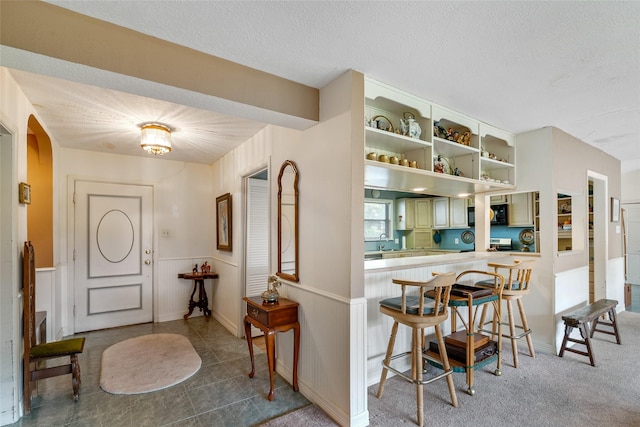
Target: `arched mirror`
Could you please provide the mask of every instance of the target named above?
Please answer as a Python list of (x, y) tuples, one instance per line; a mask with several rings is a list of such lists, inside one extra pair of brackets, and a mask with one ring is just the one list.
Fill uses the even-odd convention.
[(290, 280), (295, 282), (299, 282), (299, 263), (298, 254), (299, 250), (298, 233), (298, 171), (294, 162), (290, 160), (286, 160), (282, 165), (278, 177), (278, 270), (276, 274), (283, 279)]

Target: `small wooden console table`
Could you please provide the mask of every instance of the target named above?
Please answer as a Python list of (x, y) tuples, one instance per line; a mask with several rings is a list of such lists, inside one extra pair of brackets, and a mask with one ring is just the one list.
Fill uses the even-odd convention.
[(299, 351), (300, 325), (298, 319), (298, 303), (284, 298), (279, 298), (279, 301), (273, 304), (268, 304), (263, 302), (261, 297), (245, 297), (244, 300), (247, 304), (247, 314), (244, 319), (245, 332), (247, 339), (251, 360), (252, 369), (248, 377), (253, 378), (255, 371), (254, 357), (251, 330), (251, 324), (264, 332), (266, 344), (268, 361), (270, 384), (270, 390), (268, 396), (269, 401), (274, 400), (275, 343), (275, 334), (278, 332), (283, 332), (293, 329), (294, 333), (293, 387), (294, 391), (298, 391), (297, 370)]
[[(197, 306), (204, 314), (207, 321), (211, 314), (211, 310), (209, 309), (208, 300), (204, 283), (204, 279), (215, 279), (219, 277), (217, 273), (178, 273), (178, 278), (190, 280), (194, 280), (194, 287), (188, 303), (188, 313), (183, 316), (185, 320), (191, 315)], [(195, 291), (198, 290), (199, 297), (197, 301), (194, 300)]]

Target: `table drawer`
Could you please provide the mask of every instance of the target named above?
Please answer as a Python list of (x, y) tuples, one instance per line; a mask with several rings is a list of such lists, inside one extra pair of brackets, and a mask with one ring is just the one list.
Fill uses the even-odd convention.
[(270, 307), (264, 308), (248, 303), (247, 304), (247, 315), (264, 325), (270, 326), (283, 325), (291, 323), (295, 323), (298, 319), (298, 313), (297, 306), (293, 305), (275, 310), (268, 308)]

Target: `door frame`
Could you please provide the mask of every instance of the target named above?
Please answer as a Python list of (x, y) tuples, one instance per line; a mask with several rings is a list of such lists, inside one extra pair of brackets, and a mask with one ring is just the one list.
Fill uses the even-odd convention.
[[(587, 184), (585, 188), (588, 189), (589, 180), (593, 182), (593, 205), (594, 215), (593, 238), (594, 260), (594, 301), (603, 298), (607, 298), (608, 290), (607, 282), (608, 254), (608, 233), (609, 213), (608, 190), (608, 177), (599, 173), (587, 170)], [(586, 238), (587, 248), (586, 253), (588, 266), (589, 249), (588, 245), (589, 243), (588, 228)], [(604, 289), (598, 289), (598, 283), (604, 284)], [(586, 198), (588, 203), (588, 193)]]
[(66, 298), (61, 298), (61, 313), (66, 313), (66, 325), (63, 323), (63, 335), (66, 336), (75, 334), (75, 322), (74, 307), (75, 287), (74, 248), (75, 207), (74, 198), (75, 185), (77, 181), (87, 181), (104, 184), (147, 186), (152, 188), (152, 210), (151, 214), (152, 242), (152, 278), (151, 282), (152, 290), (152, 322), (159, 318), (158, 293), (157, 279), (158, 275), (156, 259), (158, 239), (155, 223), (155, 199), (156, 187), (154, 183), (140, 182), (125, 182), (100, 178), (75, 175), (69, 175), (67, 179), (67, 266), (66, 270), (68, 278), (66, 282)]
[[(11, 353), (7, 361), (2, 357), (2, 365), (0, 365), (0, 389), (5, 390), (12, 390), (10, 399), (0, 395), (0, 425), (11, 424), (19, 420), (22, 415), (21, 397), (22, 383), (22, 371), (21, 364), (22, 360), (21, 307), (21, 292), (18, 288), (19, 279), (18, 270), (19, 261), (17, 257), (20, 253), (22, 244), (19, 240), (21, 226), (26, 239), (26, 210), (21, 214), (18, 210), (18, 198), (16, 146), (15, 142), (17, 133), (0, 122), (0, 192), (2, 196), (0, 203), (0, 237), (0, 291), (5, 297), (0, 300), (1, 325), (0, 330), (0, 340), (3, 344), (2, 354)], [(3, 343), (12, 343), (8, 349)]]

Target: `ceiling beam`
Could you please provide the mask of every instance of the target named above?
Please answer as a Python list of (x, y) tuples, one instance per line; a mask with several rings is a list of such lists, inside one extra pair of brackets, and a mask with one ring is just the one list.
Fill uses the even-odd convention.
[(305, 121), (319, 121), (319, 90), (258, 70), (110, 23), (80, 14), (48, 3), (27, 1), (4, 2), (0, 2), (0, 41), (2, 45), (69, 62), (170, 86), (301, 119)]

